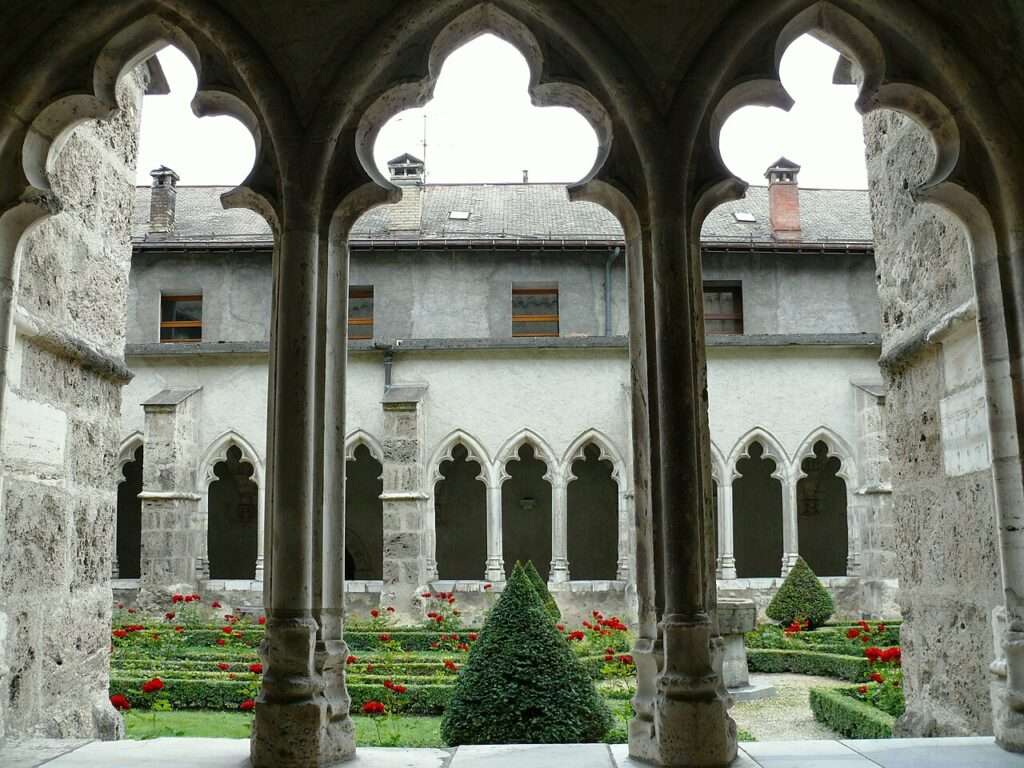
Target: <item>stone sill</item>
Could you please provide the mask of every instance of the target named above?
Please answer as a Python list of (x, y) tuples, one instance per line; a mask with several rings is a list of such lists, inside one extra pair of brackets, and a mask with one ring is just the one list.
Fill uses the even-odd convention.
[[(780, 587), (784, 580), (782, 576), (772, 578), (748, 578), (726, 579), (718, 578), (717, 583), (719, 590), (741, 590), (750, 589), (757, 590), (774, 589)], [(855, 576), (830, 576), (828, 577), (819, 577), (822, 583), (827, 587), (845, 587), (857, 585), (861, 581), (861, 577)]]

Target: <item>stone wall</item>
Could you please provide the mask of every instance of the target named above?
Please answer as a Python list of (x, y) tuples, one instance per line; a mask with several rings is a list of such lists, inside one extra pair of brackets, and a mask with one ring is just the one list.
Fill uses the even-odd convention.
[(140, 110), (145, 77), (142, 70), (123, 81), (118, 93), (123, 109), (108, 121), (86, 123), (73, 131), (56, 156), (50, 181), (63, 209), (27, 234), (21, 250), (15, 324), (3, 426), (0, 532), (0, 735), (34, 734), (50, 737), (113, 737), (121, 723), (107, 701), (111, 598), (110, 579), (115, 487), (112, 477), (120, 431), (120, 387), (129, 377), (121, 361), (125, 340), (125, 314), (130, 258), (130, 223)]
[(995, 655), (988, 621), (993, 607), (1002, 602), (985, 402), (968, 243), (958, 222), (937, 208), (917, 205), (908, 192), (927, 177), (935, 156), (926, 132), (908, 119), (889, 112), (867, 116), (865, 130), (883, 329), (883, 363), (887, 377), (886, 412), (901, 609), (903, 613), (904, 685), (909, 708), (899, 727), (906, 735), (944, 735), (992, 733), (992, 721), (988, 697), (988, 665)]

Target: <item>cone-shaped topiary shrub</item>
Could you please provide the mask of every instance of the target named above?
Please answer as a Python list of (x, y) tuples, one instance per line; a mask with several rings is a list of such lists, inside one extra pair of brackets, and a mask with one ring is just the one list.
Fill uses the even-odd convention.
[(491, 611), (471, 651), (441, 722), (441, 736), (448, 745), (528, 743), (575, 743), (599, 741), (613, 724), (610, 710), (597, 693), (591, 679), (550, 619), (524, 568), (517, 563), (500, 598)]
[(799, 558), (767, 608), (766, 616), (787, 626), (795, 621), (810, 622), (811, 629), (822, 625), (833, 615), (834, 605), (832, 596), (807, 564), (803, 558)]
[(561, 618), (560, 611), (556, 602), (548, 589), (547, 584), (539, 573), (531, 560), (527, 560), (523, 566), (525, 572), (538, 595), (540, 596), (547, 612), (556, 624)]

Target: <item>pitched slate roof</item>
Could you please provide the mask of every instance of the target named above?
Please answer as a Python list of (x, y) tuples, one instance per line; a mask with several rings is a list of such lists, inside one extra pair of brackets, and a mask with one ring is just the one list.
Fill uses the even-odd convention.
[[(570, 203), (564, 184), (440, 184), (408, 189), (402, 203), (374, 208), (357, 221), (350, 236), (354, 240), (457, 240), (461, 239), (578, 240), (619, 240), (624, 236), (616, 219), (603, 207), (587, 202)], [(272, 241), (270, 228), (260, 216), (248, 210), (223, 210), (218, 199), (229, 187), (178, 186), (175, 225), (171, 235), (147, 236), (150, 187), (136, 188), (133, 235), (137, 242), (266, 244)], [(800, 189), (802, 243), (869, 243), (873, 240), (867, 190)], [(724, 204), (710, 214), (704, 224), (701, 238), (706, 242), (774, 242), (769, 222), (767, 186), (750, 186), (745, 199)], [(739, 221), (735, 213), (751, 214), (753, 222)], [(451, 211), (468, 212), (468, 218), (450, 218)]]

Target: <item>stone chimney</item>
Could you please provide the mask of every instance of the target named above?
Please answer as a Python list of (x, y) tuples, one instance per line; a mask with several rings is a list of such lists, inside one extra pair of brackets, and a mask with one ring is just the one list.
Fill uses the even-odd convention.
[(176, 172), (165, 166), (161, 166), (149, 173), (153, 179), (151, 194), (149, 232), (156, 234), (165, 234), (173, 231), (175, 221), (176, 187), (179, 177)]
[(783, 156), (764, 172), (770, 186), (768, 190), (770, 221), (774, 236), (778, 239), (789, 240), (801, 239), (799, 188), (797, 177), (801, 167)]
[(425, 162), (406, 152), (388, 162), (388, 166), (391, 182), (400, 186), (418, 185), (422, 186), (425, 180)]
[(529, 183), (529, 173), (528, 169), (523, 169), (522, 174), (522, 183), (525, 184)]

